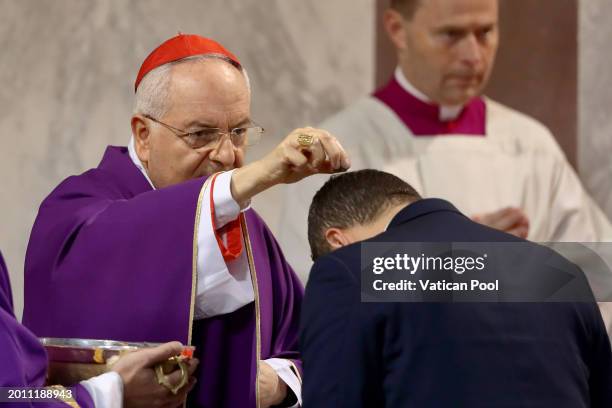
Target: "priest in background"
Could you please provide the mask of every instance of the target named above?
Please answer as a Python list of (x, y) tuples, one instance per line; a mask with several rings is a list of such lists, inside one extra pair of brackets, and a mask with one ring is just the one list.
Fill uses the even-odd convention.
[[(35, 406), (56, 407), (78, 406), (82, 408), (93, 407), (119, 408), (123, 406), (158, 407), (177, 407), (184, 403), (188, 391), (195, 385), (193, 377), (188, 386), (175, 395), (168, 389), (158, 383), (153, 367), (173, 356), (180, 354), (182, 347), (181, 343), (173, 342), (149, 349), (127, 354), (120, 358), (109, 372), (74, 385), (70, 389), (73, 397), (55, 401), (39, 402)], [(36, 336), (17, 321), (14, 315), (11, 289), (8, 272), (3, 258), (0, 252), (0, 362), (0, 387), (12, 388), (33, 387), (39, 388), (45, 386), (48, 362), (45, 350)], [(178, 370), (168, 375), (169, 384), (177, 384), (180, 380), (180, 374)], [(187, 362), (189, 374), (193, 374), (198, 361), (193, 359)], [(31, 406), (24, 400), (22, 405), (15, 403), (10, 406)]]
[[(454, 203), (459, 210), (481, 223), (517, 236), (540, 242), (557, 241), (588, 242), (612, 239), (612, 228), (609, 221), (587, 193), (548, 129), (534, 119), (481, 95), (493, 67), (498, 44), (498, 0), (393, 0), (384, 15), (384, 26), (397, 52), (398, 64), (394, 74), (384, 86), (325, 121), (321, 126), (338, 137), (351, 157), (353, 169), (374, 168), (395, 174), (409, 183), (426, 197), (440, 197)], [(311, 263), (307, 251), (306, 224), (308, 204), (328, 177), (315, 176), (298, 185), (286, 188), (279, 238), (291, 263), (302, 278), (306, 278)]]
[(175, 340), (195, 346), (198, 360), (197, 384), (189, 399), (190, 407), (240, 407), (299, 406), (301, 399), (301, 366), (297, 349), (297, 333), (303, 288), (264, 222), (248, 205), (252, 196), (279, 183), (291, 183), (316, 173), (341, 171), (349, 167), (348, 157), (336, 139), (326, 132), (311, 128), (296, 129), (264, 158), (244, 166), (245, 148), (259, 139), (264, 130), (251, 118), (249, 77), (236, 56), (215, 41), (195, 35), (179, 34), (160, 45), (144, 60), (135, 82), (135, 107), (131, 122), (132, 137), (127, 147), (108, 147), (98, 167), (66, 179), (43, 201), (33, 228), (26, 254), (24, 324), (39, 336), (68, 337), (159, 342)]

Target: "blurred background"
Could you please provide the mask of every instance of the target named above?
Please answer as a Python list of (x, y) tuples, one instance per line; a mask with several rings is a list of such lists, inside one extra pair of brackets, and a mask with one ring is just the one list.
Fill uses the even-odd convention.
[[(11, 273), (17, 316), (21, 316), (23, 300), (23, 263), (27, 241), (40, 202), (64, 177), (80, 173), (98, 164), (106, 145), (124, 145), (129, 141), (134, 79), (142, 61), (153, 48), (180, 31), (213, 37), (235, 53), (248, 70), (253, 90), (253, 118), (267, 129), (265, 139), (249, 152), (249, 161), (261, 157), (295, 127), (314, 125), (386, 81), (394, 66), (394, 55), (381, 29), (379, 16), (386, 0), (186, 0), (170, 2), (159, 0), (0, 0), (0, 147), (0, 245)], [(612, 2), (607, 0), (501, 0), (501, 46), (488, 95), (537, 118), (550, 127), (586, 185), (608, 216), (612, 216), (612, 99), (612, 55), (609, 51), (612, 37)], [(277, 223), (282, 185), (259, 195), (253, 204), (275, 232), (283, 227)]]

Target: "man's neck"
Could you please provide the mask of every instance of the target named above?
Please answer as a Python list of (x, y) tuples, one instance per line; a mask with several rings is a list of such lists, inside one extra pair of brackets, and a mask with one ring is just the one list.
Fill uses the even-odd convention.
[(129, 156), (133, 163), (138, 168), (149, 183), (155, 191), (155, 187), (148, 175), (146, 169), (143, 164), (138, 157), (135, 148), (135, 141), (132, 135), (128, 144), (128, 150)]
[[(426, 95), (415, 87), (405, 76), (401, 68), (397, 66), (394, 73), (395, 80), (399, 83), (402, 88), (417, 99), (427, 104), (438, 105), (434, 102)], [(457, 119), (461, 113), (464, 107), (463, 105), (455, 106), (451, 106), (439, 105), (439, 120), (445, 122)]]
[(401, 211), (419, 199), (415, 200), (410, 200), (396, 205), (389, 208), (385, 212), (381, 217), (384, 221), (385, 227), (384, 231), (386, 231), (394, 218)]

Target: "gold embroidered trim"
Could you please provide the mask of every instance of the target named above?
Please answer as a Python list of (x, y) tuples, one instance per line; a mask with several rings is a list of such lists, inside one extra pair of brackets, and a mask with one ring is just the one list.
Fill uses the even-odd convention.
[(255, 300), (256, 334), (256, 365), (257, 369), (255, 383), (256, 391), (256, 404), (257, 408), (260, 408), (259, 399), (259, 374), (260, 376), (259, 362), (261, 358), (261, 338), (260, 315), (260, 305), (258, 288), (257, 277), (250, 240), (246, 223), (246, 218), (242, 212), (240, 216), (244, 240), (246, 244), (246, 248), (249, 267), (250, 268)]
[(198, 236), (202, 205), (204, 194), (213, 176), (207, 178), (200, 191), (197, 204), (193, 239), (192, 262), (192, 284), (191, 291), (189, 323), (187, 344), (191, 345), (192, 340), (193, 324), (195, 308), (195, 301), (197, 286), (197, 268), (198, 246)]

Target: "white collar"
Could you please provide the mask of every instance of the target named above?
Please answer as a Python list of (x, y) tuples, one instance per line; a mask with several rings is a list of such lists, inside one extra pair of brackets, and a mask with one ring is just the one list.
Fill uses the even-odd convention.
[(132, 135), (128, 144), (128, 152), (130, 158), (134, 164), (141, 172), (154, 190), (156, 189), (152, 182), (148, 175), (144, 166), (138, 157), (135, 150), (135, 143), (133, 135)]
[[(395, 79), (405, 91), (409, 93), (416, 98), (421, 101), (428, 104), (433, 104), (433, 101), (409, 82), (399, 66), (395, 70), (394, 75)], [(439, 121), (449, 121), (457, 119), (463, 109), (464, 105), (454, 106), (443, 106), (439, 105)]]

